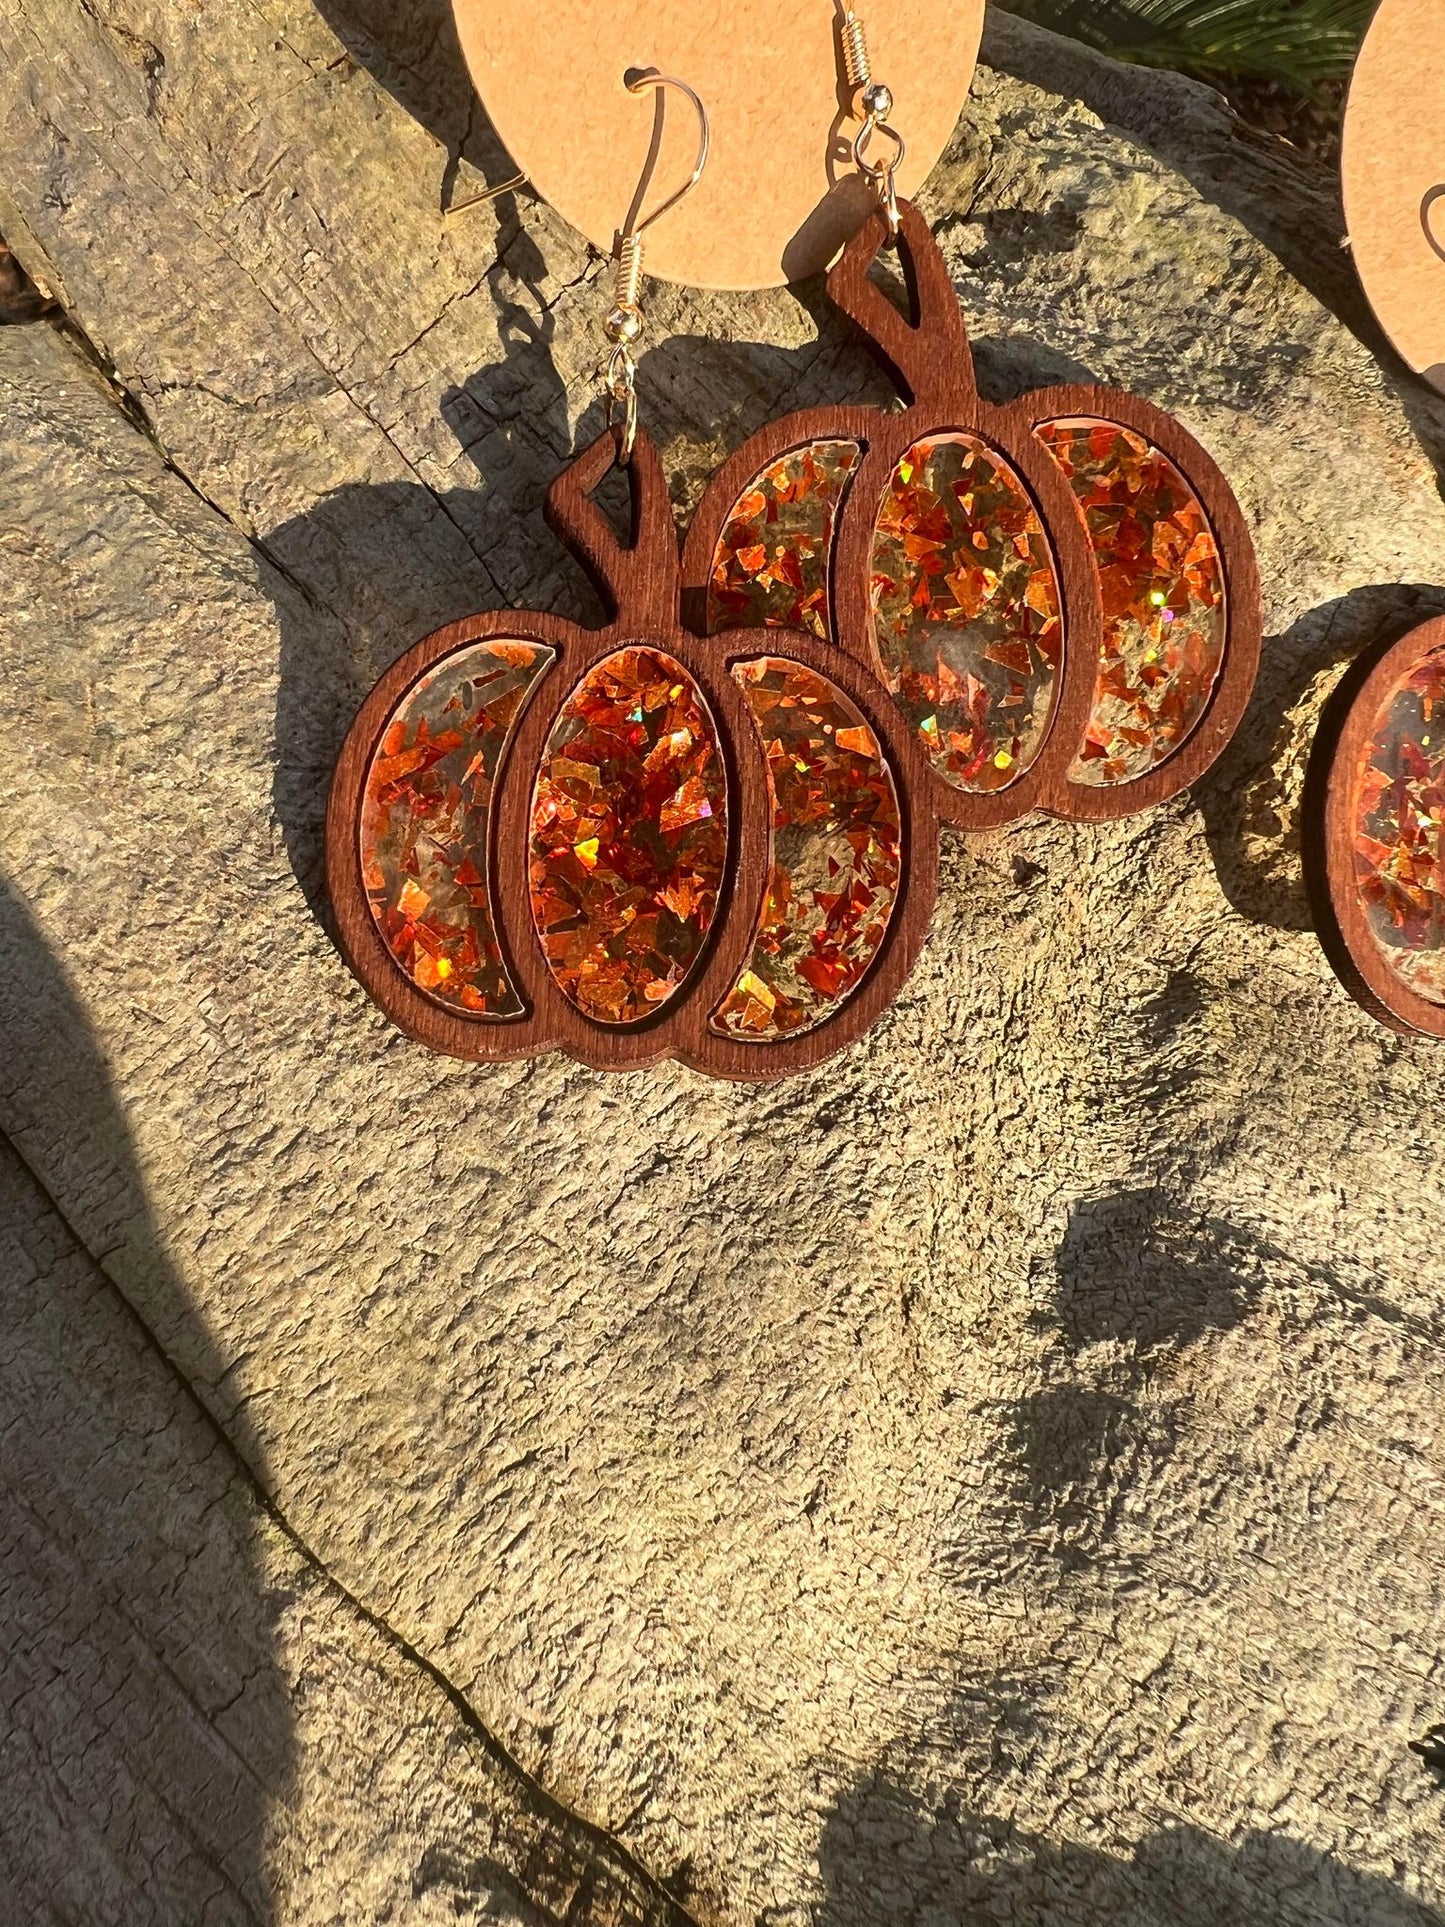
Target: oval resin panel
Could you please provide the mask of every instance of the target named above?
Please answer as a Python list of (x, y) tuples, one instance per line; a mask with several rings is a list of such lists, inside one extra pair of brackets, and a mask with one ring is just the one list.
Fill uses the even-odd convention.
[(1068, 479), (1084, 514), (1099, 576), (1104, 627), (1093, 708), (1083, 748), (1069, 771), (1070, 781), (1091, 786), (1121, 785), (1146, 774), (1178, 750), (1203, 717), (1219, 677), (1226, 641), (1225, 582), (1215, 538), (1196, 495), (1173, 462), (1137, 432), (1097, 418), (1069, 418), (1042, 423), (1034, 431)]
[(492, 641), (458, 649), (420, 679), (404, 696), (384, 729), (365, 776), (360, 823), (360, 861), (367, 900), (377, 928), (397, 966), (434, 1002), (457, 1012), (485, 1019), (517, 1018), (525, 1011), (500, 956), (489, 893), (489, 830), (494, 783), (501, 758), (532, 688), (553, 660), (554, 651), (536, 642)]
[(783, 658), (763, 657), (734, 665), (732, 674), (742, 689), (765, 750), (771, 806), (770, 879), (764, 910), (748, 964), (710, 1021), (714, 1030), (758, 1043), (805, 1032), (826, 1021), (862, 982), (886, 935), (897, 900), (902, 866), (900, 811), (893, 775), (872, 730), (849, 699), (818, 672)]
[(1420, 998), (1445, 1006), (1445, 650), (1437, 650), (1416, 663), (1390, 693), (1375, 719), (1371, 740), (1357, 777), (1352, 814), (1354, 879), (1370, 934), (1393, 973)]
[(871, 591), (877, 641), (888, 687), (915, 729), (932, 769), (958, 789), (1000, 791), (1024, 773), (1040, 751), (1051, 718), (1062, 651), (1060, 596), (1053, 560), (1039, 516), (1021, 481), (1003, 457), (976, 436), (959, 432), (931, 436), (910, 448), (895, 467), (880, 508), (872, 548)]
[(855, 440), (818, 440), (789, 451), (761, 472), (733, 505), (715, 549), (709, 573), (706, 622), (709, 631), (776, 626), (803, 629), (827, 641), (831, 634), (828, 577), (836, 510), (861, 452)]
[(727, 783), (715, 725), (701, 691), (683, 666), (660, 650), (637, 646), (616, 651), (590, 670), (564, 705), (548, 740), (534, 790), (530, 829), (530, 892), (533, 919), (551, 972), (562, 991), (587, 1017), (604, 1024), (631, 1024), (656, 1012), (678, 991), (701, 956), (716, 909), (727, 856)]

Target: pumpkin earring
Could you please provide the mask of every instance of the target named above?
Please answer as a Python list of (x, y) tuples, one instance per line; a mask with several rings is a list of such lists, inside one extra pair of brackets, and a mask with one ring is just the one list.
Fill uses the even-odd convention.
[[(965, 829), (1008, 823), (1037, 808), (1070, 820), (1106, 820), (1166, 801), (1202, 774), (1224, 749), (1244, 713), (1257, 671), (1261, 627), (1257, 570), (1247, 529), (1229, 486), (1201, 446), (1170, 416), (1134, 396), (1091, 384), (1043, 388), (1000, 407), (979, 400), (964, 324), (947, 266), (925, 220), (893, 188), (902, 139), (886, 124), (893, 98), (870, 75), (861, 21), (849, 14), (843, 40), (859, 131), (852, 151), (880, 203), (827, 276), (829, 298), (856, 323), (905, 396), (901, 414), (848, 405), (804, 410), (767, 425), (719, 468), (695, 514), (683, 560), (690, 619), (714, 634), (736, 625), (804, 624), (836, 642), (886, 684), (926, 762), (939, 818)], [(906, 287), (906, 315), (869, 275), (887, 246), (895, 249)]]
[[(339, 756), (327, 812), (327, 878), (342, 948), (365, 989), (394, 1023), (433, 1050), (497, 1062), (559, 1049), (596, 1068), (627, 1069), (670, 1056), (724, 1077), (771, 1078), (811, 1065), (861, 1033), (893, 996), (917, 957), (935, 892), (936, 839), (925, 772), (909, 731), (867, 669), (807, 635), (747, 629), (703, 639), (681, 627), (679, 550), (660, 458), (637, 420), (636, 365), (643, 230), (694, 186), (708, 157), (707, 115), (693, 90), (666, 75), (634, 74), (630, 89), (675, 87), (697, 110), (701, 137), (693, 176), (645, 220), (629, 221), (618, 243), (615, 298), (605, 321), (607, 430), (552, 483), (545, 518), (592, 576), (608, 615), (592, 632), (544, 612), (494, 613), (463, 619), (418, 642), (381, 677), (362, 705)], [(632, 537), (625, 544), (590, 495), (615, 465), (630, 483)]]
[(1369, 652), (1351, 667), (1328, 701), (1311, 752), (1305, 787), (1302, 830), (1306, 881), (1322, 945), (1338, 977), (1360, 1004), (1380, 1021), (1401, 1032), (1445, 1037), (1445, 617), (1421, 624), (1391, 646)]

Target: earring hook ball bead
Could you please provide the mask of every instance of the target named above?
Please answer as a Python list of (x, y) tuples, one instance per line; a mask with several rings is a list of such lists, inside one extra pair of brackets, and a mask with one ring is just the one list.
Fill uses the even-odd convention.
[(619, 304), (608, 311), (604, 321), (604, 329), (609, 339), (621, 343), (632, 343), (640, 336), (644, 323), (643, 315), (637, 306), (630, 304)]

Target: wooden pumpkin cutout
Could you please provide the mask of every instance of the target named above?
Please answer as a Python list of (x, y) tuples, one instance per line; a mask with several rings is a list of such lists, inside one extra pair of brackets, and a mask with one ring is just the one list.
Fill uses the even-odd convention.
[(1445, 618), (1435, 618), (1356, 662), (1331, 695), (1315, 739), (1306, 780), (1303, 821), (1305, 876), (1322, 945), (1344, 987), (1378, 1020), (1401, 1032), (1445, 1036)]
[(829, 296), (858, 324), (908, 400), (901, 414), (848, 405), (800, 411), (767, 425), (718, 470), (695, 514), (684, 556), (687, 613), (696, 627), (720, 631), (734, 622), (803, 621), (870, 666), (898, 701), (928, 763), (939, 817), (962, 828), (1010, 822), (1037, 807), (1070, 820), (1105, 820), (1159, 803), (1184, 788), (1214, 761), (1238, 725), (1252, 689), (1260, 648), (1259, 582), (1247, 530), (1230, 490), (1210, 458), (1176, 421), (1142, 400), (1096, 385), (1048, 387), (998, 408), (978, 400), (965, 328), (945, 262), (922, 215), (903, 203), (897, 244), (911, 307), (906, 317), (869, 276), (888, 235), (879, 213), (850, 241), (828, 279)]
[(595, 1068), (626, 1069), (671, 1056), (721, 1076), (764, 1079), (807, 1067), (862, 1033), (897, 991), (916, 958), (933, 904), (937, 847), (925, 776), (906, 727), (865, 670), (808, 636), (758, 630), (702, 639), (680, 627), (678, 549), (662, 468), (650, 439), (638, 434), (629, 465), (633, 529), (626, 546), (591, 497), (617, 454), (608, 432), (562, 472), (547, 495), (547, 520), (589, 570), (609, 617), (593, 632), (548, 614), (500, 612), (459, 621), (425, 638), (390, 667), (364, 701), (339, 756), (328, 809), (326, 874), (343, 949), (367, 992), (404, 1031), (438, 1051), (496, 1062), (560, 1048)]

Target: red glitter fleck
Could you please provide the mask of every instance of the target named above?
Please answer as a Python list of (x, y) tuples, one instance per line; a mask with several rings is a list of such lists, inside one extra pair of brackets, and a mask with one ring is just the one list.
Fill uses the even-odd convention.
[(952, 785), (968, 791), (996, 791), (1017, 780), (1039, 753), (1051, 715), (1060, 656), (1060, 598), (1049, 546), (1039, 517), (1021, 482), (1000, 454), (971, 433), (932, 436), (909, 449), (895, 468), (880, 508), (872, 551), (872, 596), (878, 644), (888, 686), (916, 731), (932, 767)]
[(402, 698), (383, 732), (364, 781), (359, 841), (362, 873), (372, 917), (393, 958), (416, 986), (441, 1006), (481, 1018), (504, 1019), (523, 1015), (523, 1007), (500, 956), (486, 881), (489, 821), (495, 772), (532, 687), (554, 658), (551, 648), (532, 642), (492, 641), (461, 649), (428, 672)]
[(1416, 664), (1402, 679), (1380, 709), (1359, 777), (1355, 807), (1355, 878), (1369, 928), (1387, 963), (1406, 986), (1430, 1002), (1445, 1004), (1445, 651), (1434, 652)]
[(1070, 482), (1084, 512), (1101, 583), (1104, 623), (1099, 674), (1085, 743), (1069, 774), (1072, 781), (1093, 787), (1125, 783), (1147, 773), (1176, 751), (1198, 724), (1217, 681), (1225, 647), (1225, 586), (1220, 556), (1200, 502), (1174, 464), (1145, 438), (1121, 426), (1091, 417), (1044, 422), (1035, 431)]
[(772, 812), (770, 887), (749, 963), (710, 1021), (714, 1029), (756, 1042), (818, 1026), (858, 987), (883, 941), (896, 903), (902, 862), (899, 804), (893, 777), (873, 732), (847, 697), (822, 675), (787, 659), (763, 657), (735, 665), (732, 672), (744, 692), (766, 751)]
[(734, 504), (717, 544), (709, 580), (707, 622), (710, 633), (741, 627), (782, 626), (807, 630), (826, 640), (829, 634), (828, 569), (835, 511), (860, 453), (857, 442), (846, 440), (815, 441), (788, 452), (761, 472)]
[(680, 663), (656, 649), (634, 646), (619, 650), (591, 669), (563, 707), (544, 752), (531, 810), (531, 907), (547, 961), (563, 993), (587, 1016), (601, 1023), (627, 1024), (652, 1014), (675, 994), (697, 962), (713, 919), (727, 854), (727, 792), (715, 727), (700, 689)]

